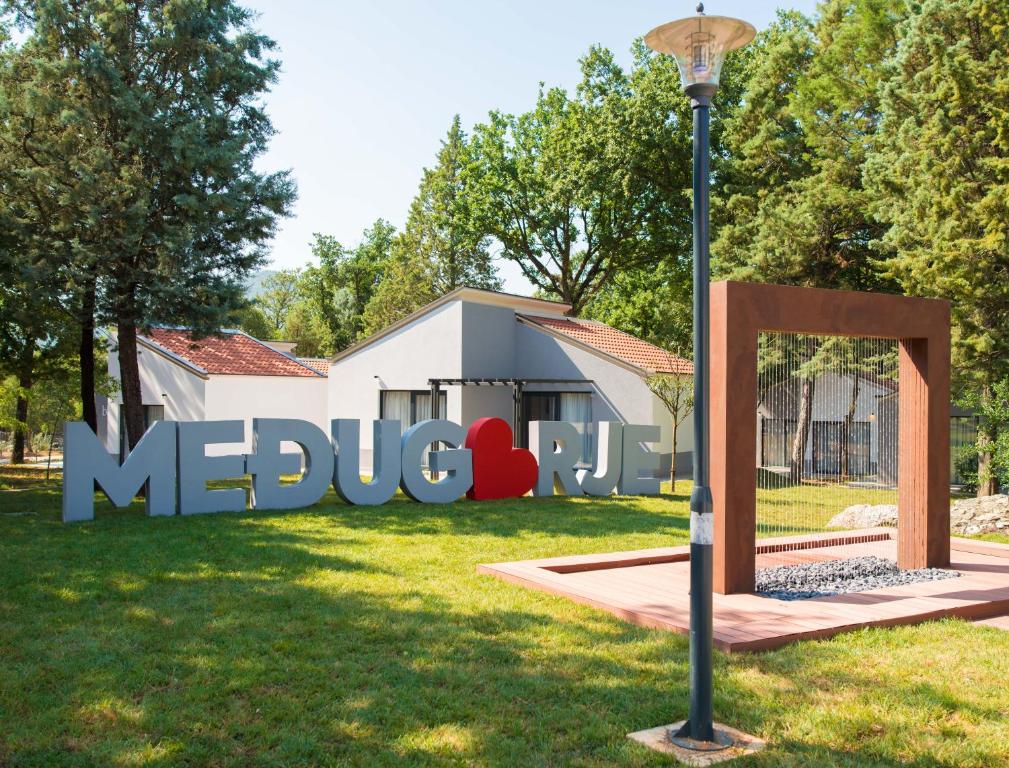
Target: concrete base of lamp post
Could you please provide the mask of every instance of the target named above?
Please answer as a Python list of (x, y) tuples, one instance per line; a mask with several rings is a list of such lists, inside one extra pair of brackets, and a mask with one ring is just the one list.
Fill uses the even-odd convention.
[(671, 755), (684, 765), (701, 768), (718, 764), (740, 757), (755, 753), (763, 749), (766, 745), (762, 740), (733, 728), (718, 723), (714, 724), (716, 739), (720, 741), (726, 740), (732, 745), (713, 751), (707, 751), (685, 748), (673, 743), (669, 736), (679, 731), (685, 721), (670, 724), (628, 734), (629, 739), (658, 752)]

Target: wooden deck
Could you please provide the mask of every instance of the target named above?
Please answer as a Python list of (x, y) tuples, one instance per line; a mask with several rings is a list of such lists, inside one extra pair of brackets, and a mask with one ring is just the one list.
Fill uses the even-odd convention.
[[(1009, 545), (952, 538), (950, 567), (962, 574), (958, 578), (806, 600), (786, 601), (750, 594), (714, 595), (714, 643), (726, 652), (767, 650), (802, 639), (821, 638), (868, 626), (887, 626), (916, 623), (948, 616), (981, 619), (1009, 614)], [(599, 608), (635, 624), (687, 634), (689, 626), (689, 547), (679, 547), (480, 565), (477, 571)], [(759, 540), (755, 564), (760, 568), (872, 554), (896, 556), (896, 543), (886, 531), (876, 530)]]

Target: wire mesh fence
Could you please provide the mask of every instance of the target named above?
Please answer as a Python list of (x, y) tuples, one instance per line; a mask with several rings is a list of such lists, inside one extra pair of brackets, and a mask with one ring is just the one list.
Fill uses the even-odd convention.
[(898, 379), (898, 342), (892, 339), (821, 336), (781, 333), (761, 333), (758, 341), (757, 456), (757, 537), (796, 535), (860, 527), (837, 516), (855, 505), (895, 505), (897, 501)]

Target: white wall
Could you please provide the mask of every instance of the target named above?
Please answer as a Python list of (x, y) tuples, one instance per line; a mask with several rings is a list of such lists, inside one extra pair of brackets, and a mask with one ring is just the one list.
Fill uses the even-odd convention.
[[(595, 384), (528, 385), (525, 391), (592, 391), (593, 420), (660, 425), (663, 467), (668, 469), (672, 427), (664, 406), (653, 396), (638, 373), (517, 322), (513, 309), (456, 300), (331, 365), (328, 386), (329, 417), (362, 419), (362, 469), (370, 468), (372, 437), (368, 424), (379, 417), (380, 390), (428, 390), (430, 378), (549, 378), (593, 380)], [(447, 418), (465, 426), (482, 416), (495, 416), (513, 422), (512, 389), (507, 386), (447, 386)], [(689, 417), (679, 430), (679, 470), (689, 473), (693, 431)]]
[[(454, 301), (443, 306), (331, 365), (328, 382), (328, 414), (330, 419), (347, 418), (361, 419), (362, 468), (370, 468), (372, 444), (371, 422), (380, 416), (380, 390), (430, 390), (429, 378), (462, 378), (462, 302)], [(446, 387), (448, 412), (441, 417), (463, 424), (460, 387)]]
[[(661, 439), (659, 449), (663, 456), (662, 467), (668, 469), (672, 430), (668, 413), (647, 387), (644, 380), (638, 373), (571, 344), (530, 327), (516, 323), (516, 376), (526, 378), (591, 379), (595, 385), (540, 385), (527, 387), (527, 391), (571, 391), (592, 390), (592, 413), (594, 422), (615, 420), (635, 424), (655, 424), (660, 426)], [(688, 418), (678, 430), (678, 471), (682, 474), (690, 469), (689, 454), (693, 446), (693, 420)]]
[[(812, 422), (843, 422), (847, 416), (854, 383), (854, 376), (827, 371), (817, 377), (814, 390), (812, 416)], [(853, 421), (858, 422), (870, 422), (871, 460), (878, 461), (879, 437), (879, 397), (891, 394), (894, 390), (860, 377), (858, 396)], [(799, 386), (792, 385), (794, 396), (781, 399), (796, 413), (772, 413), (765, 403), (758, 404), (757, 414), (756, 455), (759, 464), (761, 445), (761, 419), (766, 418), (780, 418), (797, 419)], [(805, 462), (812, 462), (813, 438), (811, 429), (806, 445)]]
[[(206, 381), (197, 374), (164, 356), (144, 347), (138, 347), (142, 400), (143, 405), (162, 405), (165, 409), (165, 419), (177, 421), (198, 421), (206, 419), (205, 400)], [(109, 452), (118, 454), (120, 440), (119, 425), (122, 396), (120, 391), (115, 398), (109, 398), (107, 417), (106, 447)], [(113, 346), (108, 355), (108, 373), (117, 383), (120, 378), (118, 355)]]
[[(327, 413), (327, 379), (320, 377), (222, 375), (212, 375), (206, 383), (206, 420), (243, 420), (245, 424), (245, 440), (240, 452), (251, 452), (252, 418), (275, 418), (298, 419), (314, 423), (329, 435)], [(207, 455), (224, 455), (236, 452), (236, 445), (207, 446)], [(296, 445), (285, 443), (282, 449), (293, 452), (297, 450)]]

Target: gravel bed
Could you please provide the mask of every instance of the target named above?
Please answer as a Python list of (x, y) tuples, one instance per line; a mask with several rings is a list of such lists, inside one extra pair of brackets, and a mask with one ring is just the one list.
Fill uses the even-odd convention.
[(920, 582), (940, 580), (959, 577), (959, 572), (935, 568), (911, 570), (900, 570), (894, 561), (875, 556), (866, 556), (839, 560), (830, 560), (800, 565), (758, 569), (756, 573), (756, 592), (761, 595), (784, 600), (797, 600), (864, 591)]

